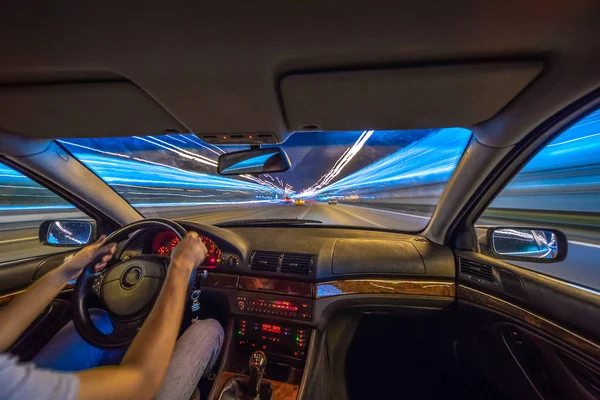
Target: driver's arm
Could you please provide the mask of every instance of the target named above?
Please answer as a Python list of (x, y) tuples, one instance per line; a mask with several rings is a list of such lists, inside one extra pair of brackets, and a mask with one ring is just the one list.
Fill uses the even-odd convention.
[(196, 232), (190, 232), (175, 248), (162, 290), (152, 310), (128, 350), (119, 367), (101, 367), (77, 373), (79, 380), (79, 398), (84, 400), (93, 399), (152, 399), (159, 393), (166, 373), (179, 331), (187, 294), (188, 283), (193, 269), (202, 262), (206, 255), (206, 249)]
[(102, 236), (97, 242), (84, 248), (60, 266), (49, 272), (30, 286), (26, 291), (16, 297), (6, 306), (0, 309), (0, 353), (6, 352), (9, 348), (48, 305), (64, 288), (67, 282), (77, 277), (82, 269), (96, 258), (98, 262), (95, 266), (96, 271), (101, 270), (114, 254), (116, 245), (103, 245), (106, 236)]

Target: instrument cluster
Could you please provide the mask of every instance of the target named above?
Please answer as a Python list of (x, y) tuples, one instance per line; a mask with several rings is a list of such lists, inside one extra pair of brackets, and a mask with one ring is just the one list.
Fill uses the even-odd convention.
[[(153, 237), (152, 242), (151, 250), (153, 254), (156, 254), (170, 257), (173, 251), (180, 240), (172, 231), (163, 231), (158, 233)], [(216, 267), (221, 263), (222, 253), (213, 240), (205, 236), (199, 236), (207, 249), (207, 256), (201, 266), (208, 267)]]

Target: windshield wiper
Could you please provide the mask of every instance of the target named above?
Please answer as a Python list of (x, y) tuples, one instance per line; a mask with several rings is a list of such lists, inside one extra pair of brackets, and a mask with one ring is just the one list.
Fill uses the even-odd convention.
[(297, 225), (317, 223), (322, 223), (322, 221), (309, 219), (288, 218), (284, 218), (278, 219), (274, 218), (272, 219), (257, 219), (239, 220), (227, 221), (215, 224), (216, 226), (221, 227), (246, 226), (282, 226)]

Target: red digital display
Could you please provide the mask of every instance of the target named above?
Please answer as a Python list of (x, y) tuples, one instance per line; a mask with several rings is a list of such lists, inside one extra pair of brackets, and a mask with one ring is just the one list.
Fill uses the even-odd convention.
[(281, 334), (281, 326), (274, 325), (270, 324), (262, 324), (262, 329), (260, 329), (264, 332), (267, 332)]

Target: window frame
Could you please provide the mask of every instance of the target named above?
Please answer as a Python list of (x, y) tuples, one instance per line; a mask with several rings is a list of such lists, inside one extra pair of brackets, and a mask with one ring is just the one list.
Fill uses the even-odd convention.
[[(119, 227), (119, 224), (103, 213), (91, 205), (62, 187), (53, 184), (48, 180), (25, 167), (14, 160), (3, 155), (0, 155), (0, 163), (1, 163), (21, 174), (58, 196), (68, 203), (74, 206), (77, 210), (86, 215), (96, 223), (96, 236), (113, 231)], [(56, 247), (57, 251), (49, 254), (32, 258), (41, 258), (50, 257), (64, 253), (65, 254), (78, 250), (81, 247), (67, 249), (63, 247)], [(1, 265), (24, 261), (33, 257), (23, 257), (23, 258), (0, 261)]]
[(488, 176), (484, 184), (479, 187), (452, 223), (446, 234), (444, 243), (450, 245), (453, 249), (469, 251), (480, 251), (475, 224), (492, 202), (527, 164), (532, 159), (550, 143), (577, 122), (596, 110), (600, 109), (600, 88), (567, 106), (542, 122), (535, 128), (520, 142), (515, 144), (513, 148), (495, 169), (495, 173)]

